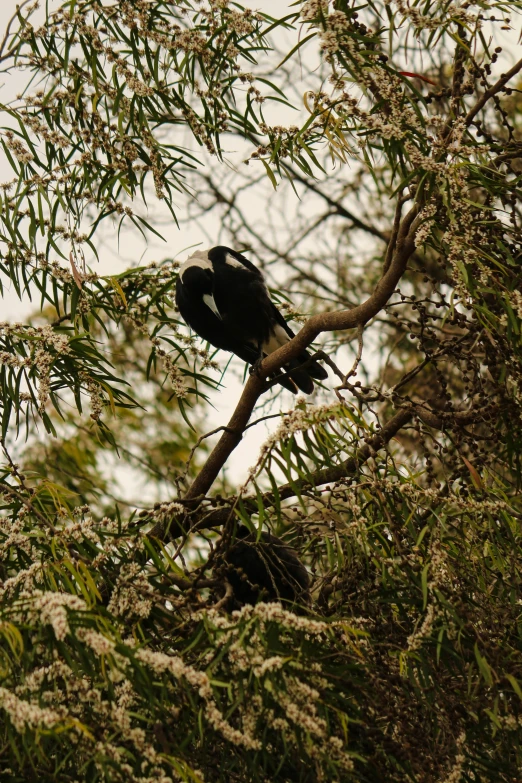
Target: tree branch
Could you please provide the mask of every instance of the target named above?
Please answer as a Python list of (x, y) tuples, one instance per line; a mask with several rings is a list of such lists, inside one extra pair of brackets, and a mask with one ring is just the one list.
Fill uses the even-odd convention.
[(467, 126), (470, 124), (476, 115), (492, 97), (500, 91), (522, 68), (522, 58), (506, 73), (502, 75), (498, 81), (487, 90), (468, 113), (465, 120)]
[[(444, 430), (448, 422), (443, 412), (439, 415), (417, 403), (411, 403), (401, 408), (386, 424), (355, 451), (354, 455), (337, 465), (315, 471), (307, 480), (298, 480), (278, 487), (278, 496), (281, 501), (295, 496), (297, 491), (304, 491), (327, 484), (332, 484), (342, 479), (356, 474), (363, 464), (380, 449), (386, 446), (409, 421), (415, 416), (432, 428)], [(221, 526), (229, 520), (236, 498), (229, 498), (230, 505), (206, 512), (193, 522), (189, 532)], [(461, 424), (474, 423), (485, 420), (496, 412), (495, 405), (486, 405), (484, 408), (453, 412), (450, 419)], [(187, 534), (178, 520), (174, 519), (167, 522), (158, 522), (147, 535), (164, 540), (168, 533), (169, 537), (174, 539)], [(247, 496), (241, 500), (246, 508), (257, 512), (259, 498)], [(267, 492), (262, 497), (263, 505), (268, 506), (274, 503), (273, 492)]]
[(0, 44), (0, 63), (12, 56), (17, 47), (12, 48), (6, 53), (4, 53), (5, 48), (10, 35), (12, 25), (15, 20), (20, 14), (22, 10), (31, 0), (23, 0), (17, 7), (15, 12), (8, 22), (5, 32), (4, 36)]
[[(403, 408), (383, 427), (370, 438), (366, 443), (356, 450), (355, 454), (338, 465), (319, 470), (312, 474), (308, 480), (298, 480), (290, 484), (286, 484), (278, 488), (279, 499), (283, 500), (295, 496), (296, 490), (304, 490), (335, 482), (341, 479), (354, 474), (375, 452), (384, 447), (411, 418), (417, 412), (413, 406), (409, 408)], [(227, 506), (219, 508), (206, 514), (192, 525), (192, 531), (215, 527), (225, 524), (230, 517), (231, 507)], [(159, 522), (147, 535), (163, 539), (167, 532), (167, 525)], [(168, 529), (169, 537), (176, 538), (184, 534), (177, 520)], [(258, 499), (254, 497), (245, 497), (242, 502), (247, 508), (251, 507), (253, 511), (258, 509)], [(268, 491), (262, 497), (263, 503), (268, 506), (274, 503), (274, 494)]]
[(326, 484), (333, 483), (356, 473), (358, 468), (363, 464), (377, 451), (387, 444), (412, 417), (415, 413), (415, 408), (401, 408), (392, 418), (389, 422), (374, 435), (366, 441), (364, 445), (357, 449), (354, 455), (348, 458), (338, 465), (316, 471), (311, 477), (309, 481), (298, 480), (292, 484), (287, 484), (278, 488), (278, 492), (281, 499), (285, 499), (294, 496), (297, 488), (302, 490), (308, 487), (315, 487)]

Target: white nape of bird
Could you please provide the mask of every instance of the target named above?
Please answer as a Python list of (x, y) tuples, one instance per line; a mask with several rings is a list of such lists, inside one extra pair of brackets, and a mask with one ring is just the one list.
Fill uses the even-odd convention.
[[(227, 247), (218, 246), (206, 251), (196, 251), (180, 268), (176, 286), (176, 303), (182, 317), (192, 330), (215, 347), (231, 352), (252, 365), (287, 343), (295, 335), (271, 299), (262, 273), (241, 254)], [(308, 361), (312, 358), (307, 351), (303, 351), (282, 369), (290, 374), (279, 382), (294, 394), (299, 390), (310, 395), (314, 388), (313, 379), (320, 380), (327, 378), (327, 371), (315, 361)]]

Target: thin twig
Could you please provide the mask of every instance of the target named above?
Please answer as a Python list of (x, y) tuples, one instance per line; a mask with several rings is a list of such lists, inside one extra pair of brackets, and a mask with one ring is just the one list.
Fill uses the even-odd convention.
[(469, 125), (477, 114), (491, 98), (503, 88), (522, 68), (522, 59), (520, 59), (508, 72), (502, 75), (498, 81), (487, 90), (468, 113), (465, 119), (466, 125)]
[(16, 497), (19, 501), (47, 527), (54, 533), (58, 533), (53, 524), (42, 514), (34, 506), (24, 495), (8, 484), (4, 482), (0, 482), (0, 486), (6, 493), (10, 493)]
[(295, 179), (303, 184), (310, 190), (319, 196), (340, 216), (350, 220), (355, 228), (358, 228), (384, 241), (388, 240), (387, 234), (380, 231), (370, 224), (366, 223), (340, 203), (327, 194), (322, 191), (319, 186), (315, 184), (309, 179), (304, 177), (295, 169), (287, 165), (283, 165), (283, 167), (291, 178)]
[(261, 417), (248, 424), (245, 428), (245, 431), (252, 427), (256, 426), (258, 424), (271, 419), (275, 418), (279, 418), (288, 414), (288, 410), (286, 413), (282, 411), (274, 414), (270, 414)]
[(4, 55), (4, 50), (8, 39), (10, 34), (11, 25), (18, 16), (24, 6), (28, 4), (31, 0), (22, 0), (24, 1), (17, 6), (17, 10), (10, 19), (6, 28), (5, 34), (3, 39), (0, 45), (0, 63), (12, 55), (13, 49)]
[(54, 327), (58, 326), (63, 322), (67, 320), (71, 320), (71, 313), (66, 313), (51, 323), (51, 326)]
[(231, 584), (225, 579), (225, 593), (223, 597), (215, 604), (211, 607), (215, 610), (218, 610), (222, 608), (226, 605), (233, 594), (233, 589)]
[(194, 455), (196, 451), (204, 440), (219, 432), (228, 430), (227, 426), (222, 425), (214, 429), (199, 437), (189, 454), (189, 455), (184, 472), (180, 475), (179, 479), (184, 480), (187, 476), (190, 464)]
[(358, 348), (355, 360), (350, 370), (343, 378), (341, 384), (334, 389), (337, 396), (340, 401), (344, 401), (344, 399), (340, 393), (341, 390), (349, 389), (351, 385), (348, 382), (349, 378), (355, 375), (356, 373), (362, 357), (363, 347), (363, 342), (364, 326), (359, 324), (357, 331), (358, 341)]

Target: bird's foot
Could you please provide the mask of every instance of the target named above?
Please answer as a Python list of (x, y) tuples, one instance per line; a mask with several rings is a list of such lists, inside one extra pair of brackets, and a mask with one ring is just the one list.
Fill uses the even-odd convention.
[(262, 363), (265, 357), (261, 355), (249, 369), (249, 375), (255, 375), (259, 378), (264, 379), (260, 371)]

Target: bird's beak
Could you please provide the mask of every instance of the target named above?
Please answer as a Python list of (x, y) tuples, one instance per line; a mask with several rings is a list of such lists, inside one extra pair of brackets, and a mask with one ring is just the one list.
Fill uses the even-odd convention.
[(220, 320), (222, 320), (222, 317), (218, 309), (214, 299), (213, 295), (209, 294), (205, 294), (203, 297), (203, 301), (210, 309), (216, 316)]

